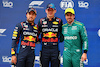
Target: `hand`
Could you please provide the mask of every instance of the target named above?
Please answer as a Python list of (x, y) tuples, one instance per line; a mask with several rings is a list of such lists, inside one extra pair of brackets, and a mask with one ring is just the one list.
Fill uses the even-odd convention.
[(16, 56), (14, 56), (16, 55), (12, 56), (11, 61), (12, 63), (16, 64), (17, 60)]
[(81, 61), (85, 61), (87, 58), (87, 54), (85, 53), (83, 53), (81, 57)]

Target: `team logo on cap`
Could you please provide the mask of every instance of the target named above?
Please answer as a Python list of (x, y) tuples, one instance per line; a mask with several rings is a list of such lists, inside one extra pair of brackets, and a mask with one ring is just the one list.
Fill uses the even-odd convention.
[(51, 3), (49, 6), (50, 7), (52, 7)]

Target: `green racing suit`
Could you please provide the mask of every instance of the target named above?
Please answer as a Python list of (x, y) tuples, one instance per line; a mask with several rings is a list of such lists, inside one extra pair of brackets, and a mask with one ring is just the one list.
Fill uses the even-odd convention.
[(83, 62), (80, 60), (82, 55), (82, 47), (84, 51), (86, 50), (87, 52), (88, 48), (88, 41), (86, 29), (83, 23), (79, 22), (75, 20), (74, 21), (72, 24), (69, 24), (67, 23), (62, 26), (62, 33), (64, 36), (64, 44), (63, 59), (63, 67), (83, 67)]

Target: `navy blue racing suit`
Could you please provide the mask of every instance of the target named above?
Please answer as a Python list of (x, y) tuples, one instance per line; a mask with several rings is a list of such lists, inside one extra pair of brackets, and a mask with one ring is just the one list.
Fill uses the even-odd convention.
[(12, 39), (12, 43), (11, 54), (13, 55), (17, 55), (17, 62), (16, 66), (19, 67), (33, 67), (35, 58), (35, 49), (34, 51), (35, 47), (35, 44), (38, 39), (38, 38), (37, 34), (38, 30), (37, 26), (38, 27), (35, 23), (30, 23), (27, 21), (19, 23), (18, 23), (15, 28), (13, 34)]
[(42, 50), (41, 48), (40, 59), (40, 64), (41, 62), (40, 66), (45, 67), (49, 67), (49, 61), (51, 61), (51, 67), (59, 67), (60, 66), (60, 62), (59, 57), (60, 59), (59, 54), (60, 53), (59, 50), (58, 43), (62, 41), (63, 41), (63, 37), (61, 33), (62, 29), (62, 24), (63, 24), (61, 19), (56, 17), (52, 18), (53, 19), (49, 19), (46, 17), (41, 19), (40, 19), (38, 23), (38, 30), (41, 35), (41, 42), (42, 48), (41, 46)]

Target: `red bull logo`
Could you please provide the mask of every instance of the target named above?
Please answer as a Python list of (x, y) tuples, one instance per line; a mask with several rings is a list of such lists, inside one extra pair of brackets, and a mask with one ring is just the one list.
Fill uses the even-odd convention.
[(58, 38), (47, 38), (49, 39), (42, 38), (42, 42), (58, 42)]
[(29, 42), (27, 42), (21, 41), (21, 45), (32, 46), (30, 47), (35, 47), (35, 43)]
[(25, 35), (23, 40), (32, 41), (34, 41), (35, 43), (36, 40), (37, 39), (32, 36), (28, 36), (26, 37)]
[(47, 32), (49, 33), (43, 33), (43, 37), (47, 37), (52, 38), (53, 37), (57, 37), (57, 33)]

